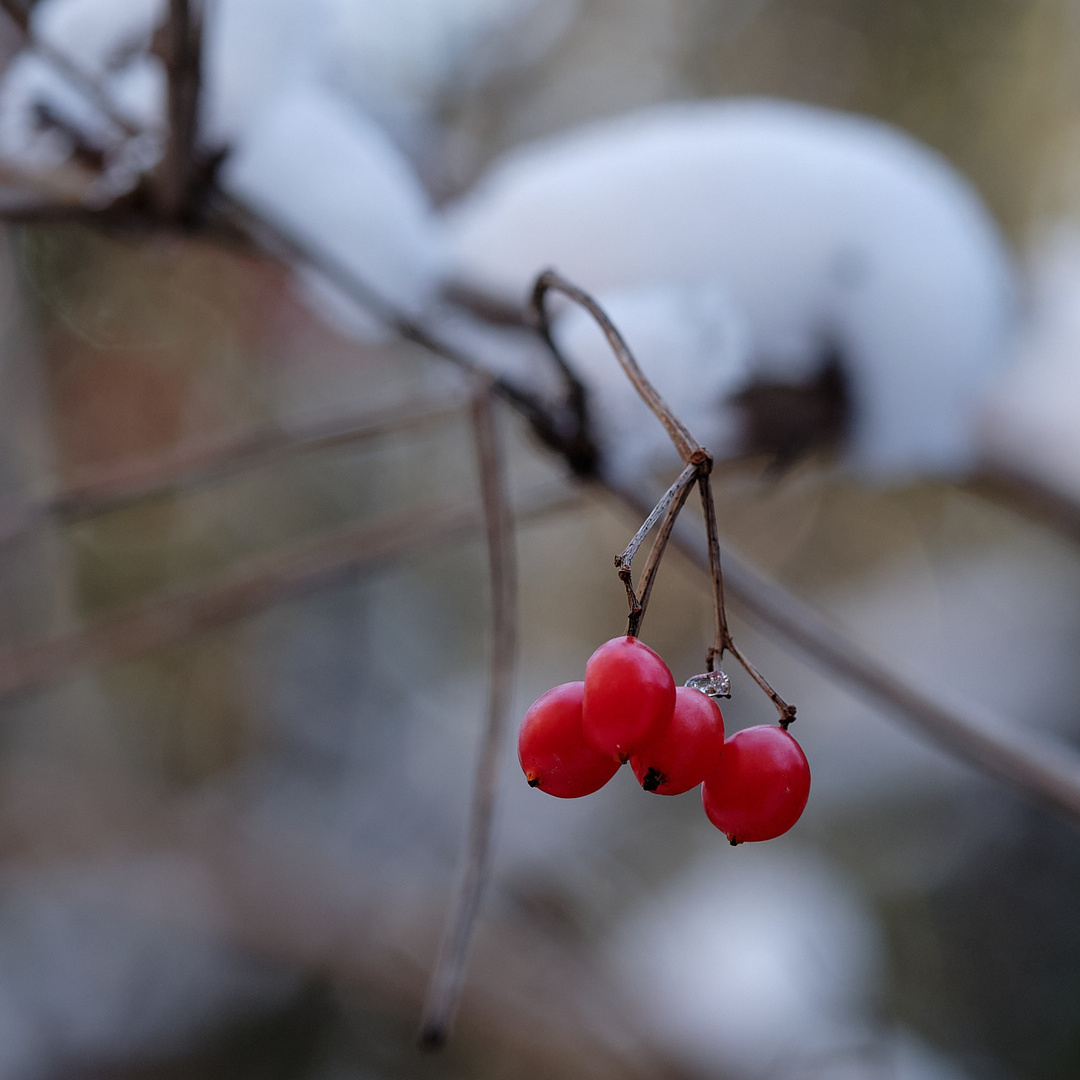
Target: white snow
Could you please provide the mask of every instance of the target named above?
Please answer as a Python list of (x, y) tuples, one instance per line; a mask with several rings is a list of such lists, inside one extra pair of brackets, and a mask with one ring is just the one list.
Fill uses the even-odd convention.
[(773, 847), (747, 845), (733, 851), (724, 847), (676, 880), (661, 894), (632, 911), (611, 937), (610, 954), (615, 973), (655, 1035), (674, 1057), (709, 1073), (766, 1078), (805, 1075), (798, 1066), (858, 1051), (871, 1035), (874, 995), (879, 991), (883, 954), (879, 925), (859, 894), (826, 860)]
[(579, 4), (576, 0), (423, 0), (400, 0), (391, 4), (359, 0), (326, 0), (322, 32), (323, 71), (333, 83), (377, 113), (388, 118), (429, 112), (449, 86), (459, 84), (479, 85), (498, 70), (536, 58), (564, 28)]
[(85, 70), (100, 73), (116, 70), (130, 61), (133, 56), (148, 49), (155, 27), (165, 18), (166, 6), (163, 0), (42, 0), (31, 8), (30, 29), (34, 38), (51, 46)]
[(1033, 257), (1030, 309), (1013, 363), (989, 391), (980, 417), (979, 438), (982, 453), (987, 460), (1071, 500), (1080, 502), (1080, 225), (1063, 223), (1046, 236)]
[(400, 308), (413, 313), (424, 305), (439, 281), (443, 263), (439, 229), (424, 193), (406, 161), (380, 129), (331, 92), (314, 85), (297, 84), (282, 91), (247, 129), (227, 160), (221, 176), (222, 187), (319, 256), (343, 268)]
[(973, 400), (1006, 348), (1011, 319), (1011, 267), (1003, 242), (972, 188), (936, 154), (882, 122), (769, 99), (668, 105), (596, 124), (514, 150), (496, 163), (473, 191), (446, 212), (456, 274), (470, 283), (516, 299), (539, 270), (551, 265), (589, 291), (662, 283), (722, 281), (751, 327), (756, 371), (789, 380), (811, 374), (828, 342), (841, 347), (857, 404), (850, 460), (873, 475), (966, 467), (972, 457), (970, 421)]
[(577, 0), (396, 0), (391, 4), (376, 0), (215, 0), (207, 11), (207, 129), (212, 140), (229, 141), (248, 123), (277, 88), (299, 77), (318, 81), (399, 132), (422, 116), (429, 118), (450, 85), (466, 82), (478, 85), (506, 66), (531, 61), (554, 41), (578, 6)]

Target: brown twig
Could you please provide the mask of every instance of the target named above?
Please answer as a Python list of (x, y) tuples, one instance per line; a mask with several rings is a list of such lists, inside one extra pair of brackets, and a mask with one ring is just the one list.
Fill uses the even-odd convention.
[[(0, 651), (0, 697), (55, 681), (78, 669), (139, 656), (253, 615), (280, 602), (322, 588), (362, 568), (400, 555), (435, 539), (446, 540), (475, 530), (485, 520), (481, 506), (456, 503), (407, 511), (384, 521), (345, 528), (330, 536), (246, 562), (192, 592), (135, 603), (66, 635)], [(541, 514), (569, 504), (565, 487), (547, 485), (528, 495), (517, 515), (522, 517)]]
[(167, 105), (167, 134), (165, 152), (153, 175), (151, 187), (157, 212), (164, 221), (185, 222), (191, 201), (191, 192), (197, 176), (197, 121), (201, 85), (202, 15), (199, 5), (188, 0), (169, 0), (168, 19), (159, 32), (155, 47), (166, 68), (168, 84)]
[(741, 652), (735, 645), (727, 624), (724, 591), (724, 580), (721, 568), (721, 556), (711, 482), (709, 475), (700, 475), (698, 479), (706, 528), (709, 570), (713, 585), (716, 620), (715, 640), (707, 655), (707, 671), (712, 672), (721, 661), (725, 650), (730, 652), (777, 708), (781, 725), (785, 730), (795, 718), (796, 708), (783, 700), (749, 660)]
[(577, 416), (566, 405), (553, 409), (539, 395), (503, 376), (492, 375), (470, 357), (426, 328), (423, 324), (398, 308), (349, 268), (325, 252), (314, 250), (279, 224), (271, 224), (240, 201), (219, 190), (214, 190), (213, 201), (220, 224), (247, 241), (263, 254), (281, 260), (286, 266), (307, 265), (326, 277), (384, 326), (403, 339), (414, 343), (472, 375), (479, 375), (489, 380), (492, 393), (508, 403), (525, 418), (540, 441), (561, 456), (576, 476), (593, 476), (596, 470), (597, 451), (587, 428), (582, 427)]
[(622, 368), (642, 398), (664, 426), (684, 463), (689, 463), (694, 455), (704, 450), (665, 402), (643, 373), (621, 335), (609, 318), (592, 297), (550, 269), (537, 277), (532, 296), (532, 307), (537, 314), (541, 331), (565, 370), (570, 370), (551, 340), (545, 305), (546, 296), (551, 291), (561, 292), (586, 309), (600, 326)]
[(82, 474), (75, 482), (34, 509), (39, 513), (50, 513), (70, 521), (113, 511), (142, 500), (163, 496), (226, 478), (245, 469), (297, 453), (312, 453), (360, 442), (449, 418), (461, 412), (462, 403), (444, 396), (436, 400), (415, 402), (367, 415), (308, 425), (293, 431), (264, 430), (194, 447), (185, 447)]
[[(627, 632), (628, 636), (638, 636), (658, 563), (675, 519), (685, 503), (687, 495), (697, 476), (697, 464), (688, 464), (650, 513), (622, 553), (615, 557), (615, 564), (619, 578), (625, 585), (630, 608)], [(632, 562), (644, 539), (663, 514), (664, 523), (652, 548), (642, 580), (640, 592), (636, 591), (632, 579)]]
[(490, 388), (485, 385), (473, 401), (473, 422), (484, 509), (491, 592), (491, 662), (487, 719), (481, 739), (465, 848), (463, 852), (458, 887), (448, 913), (439, 954), (431, 976), (420, 1029), (420, 1043), (432, 1050), (445, 1044), (460, 998), (470, 942), (490, 864), (493, 817), (505, 728), (511, 696), (516, 645), (516, 579), (512, 522), (507, 506), (504, 471), (494, 419)]
[(18, 0), (0, 0), (0, 7), (23, 34), (28, 33), (29, 27), (29, 9), (24, 7)]
[(678, 516), (692, 489), (694, 483), (690, 482), (684, 486), (665, 514), (646, 562), (639, 585), (638, 597), (641, 610), (636, 623), (635, 634), (640, 633), (640, 629), (652, 590), (658, 568)]

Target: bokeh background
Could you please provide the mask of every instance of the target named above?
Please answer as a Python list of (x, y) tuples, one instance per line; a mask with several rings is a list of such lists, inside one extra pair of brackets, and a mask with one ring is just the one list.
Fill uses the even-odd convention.
[[(0, 265), (0, 1077), (386, 1079), (401, 1077), (658, 1077), (793, 1080), (1066, 1080), (1080, 1075), (1080, 833), (1072, 823), (986, 779), (867, 704), (732, 611), (736, 637), (800, 713), (795, 730), (811, 762), (815, 786), (802, 822), (781, 840), (732, 849), (703, 816), (696, 796), (645, 797), (626, 770), (589, 799), (562, 803), (526, 787), (507, 741), (493, 862), (454, 1038), (438, 1056), (419, 1052), (415, 1033), (464, 834), (488, 677), (487, 565), (477, 522), (427, 535), (415, 524), (478, 500), (466, 383), (444, 361), (400, 340), (366, 341), (309, 308), (285, 267), (211, 235), (46, 216), (5, 226)], [(410, 0), (393, 6), (339, 0), (325, 79), (390, 135), (437, 206), (464, 194), (500, 153), (536, 137), (661, 101), (753, 95), (786, 97), (886, 119), (934, 148), (970, 179), (1005, 233), (1018, 269), (1020, 318), (1032, 327), (1053, 297), (1059, 376), (1050, 402), (1034, 397), (1021, 434), (987, 443), (983, 467), (970, 475), (871, 483), (817, 456), (775, 475), (755, 460), (721, 470), (715, 482), (722, 537), (922, 688), (1074, 742), (1080, 734), (1080, 463), (1040, 438), (1040, 406), (1058, 418), (1080, 394), (1080, 333), (1070, 338), (1067, 313), (1080, 308), (1073, 229), (1080, 225), (1080, 9), (1066, 0)], [(591, 650), (623, 629), (625, 597), (610, 565), (637, 525), (617, 502), (577, 488), (513, 413), (498, 411), (517, 523), (521, 633), (513, 715), (551, 685), (579, 677)], [(659, 577), (645, 634), (681, 681), (699, 670), (713, 630), (708, 581), (673, 552)], [(282, 1), (253, 9), (268, 59), (244, 69), (252, 111), (298, 42), (289, 30), (316, 17)], [(735, 671), (728, 730), (770, 721), (771, 706)], [(181, 461), (186, 478), (138, 499), (123, 498), (124, 483)], [(291, 586), (287, 576), (337, 543), (353, 554)], [(112, 632), (126, 612), (153, 610), (166, 620)], [(0, 50), (14, 64), (25, 40), (9, 18)], [(201, 620), (184, 603), (209, 589), (219, 606)], [(122, 492), (110, 501), (77, 496), (108, 479)], [(235, 599), (252, 577), (282, 584)], [(333, 437), (383, 418), (367, 436)]]

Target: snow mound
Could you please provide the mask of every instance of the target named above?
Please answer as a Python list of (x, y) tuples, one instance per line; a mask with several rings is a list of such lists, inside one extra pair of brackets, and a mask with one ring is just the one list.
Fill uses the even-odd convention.
[(445, 212), (455, 274), (471, 285), (518, 298), (538, 271), (550, 265), (591, 292), (642, 285), (722, 281), (750, 326), (754, 369), (768, 379), (798, 380), (811, 377), (829, 346), (841, 351), (856, 406), (849, 460), (866, 473), (889, 476), (966, 467), (973, 458), (971, 418), (975, 398), (1004, 352), (1011, 325), (1012, 268), (1003, 241), (972, 187), (935, 153), (884, 123), (804, 105), (764, 99), (667, 105), (596, 124), (516, 149), (495, 163), (473, 191)]

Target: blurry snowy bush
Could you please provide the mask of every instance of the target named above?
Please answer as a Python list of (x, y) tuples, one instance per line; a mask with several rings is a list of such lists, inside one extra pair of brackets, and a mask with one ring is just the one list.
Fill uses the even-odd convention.
[[(623, 286), (722, 284), (749, 327), (751, 368), (756, 377), (790, 384), (812, 382), (826, 358), (836, 353), (852, 395), (848, 460), (863, 473), (884, 477), (969, 468), (974, 460), (973, 419), (976, 399), (1004, 358), (1012, 325), (1012, 268), (1001, 235), (970, 185), (936, 155), (907, 136), (879, 122), (792, 103), (754, 100), (670, 105), (592, 125), (508, 152), (445, 216), (456, 274), (472, 285), (511, 296), (524, 290), (539, 266), (551, 266), (595, 293)], [(706, 369), (713, 361), (704, 355), (684, 361)]]

